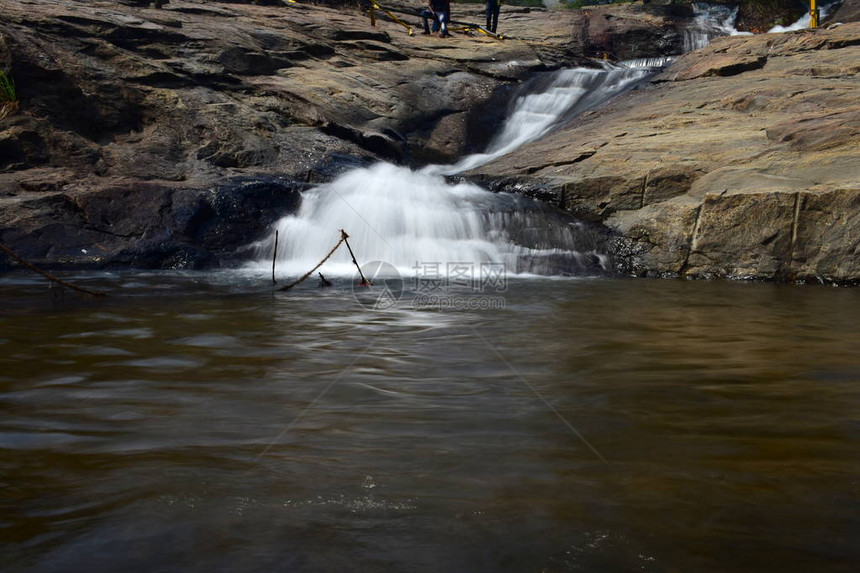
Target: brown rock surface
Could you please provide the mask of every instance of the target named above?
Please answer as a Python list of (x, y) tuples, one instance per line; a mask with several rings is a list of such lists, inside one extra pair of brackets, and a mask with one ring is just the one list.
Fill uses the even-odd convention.
[(857, 281), (858, 249), (860, 242), (860, 108), (857, 73), (860, 68), (860, 24), (852, 23), (833, 28), (774, 35), (721, 38), (702, 50), (681, 57), (646, 87), (621, 96), (606, 106), (580, 116), (565, 128), (473, 172), (479, 179), (531, 184), (573, 213), (602, 222), (630, 241), (618, 263), (638, 274), (663, 276), (736, 277), (777, 280)]

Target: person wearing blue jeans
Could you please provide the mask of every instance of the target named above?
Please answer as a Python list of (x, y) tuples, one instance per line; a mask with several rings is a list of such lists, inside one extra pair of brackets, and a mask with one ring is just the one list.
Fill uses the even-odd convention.
[(486, 0), (486, 19), (487, 23), (486, 28), (491, 32), (496, 33), (501, 3), (501, 0)]
[(420, 14), (423, 20), (424, 34), (430, 34), (431, 30), (428, 24), (428, 19), (433, 18), (432, 32), (440, 31), (440, 37), (450, 37), (447, 28), (450, 21), (450, 0), (428, 0), (428, 9), (423, 10)]

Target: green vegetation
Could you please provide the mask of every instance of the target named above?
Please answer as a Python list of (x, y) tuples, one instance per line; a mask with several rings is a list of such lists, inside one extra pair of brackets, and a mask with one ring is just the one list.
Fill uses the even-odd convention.
[(19, 105), (14, 80), (2, 71), (0, 71), (0, 119), (10, 116), (17, 111)]

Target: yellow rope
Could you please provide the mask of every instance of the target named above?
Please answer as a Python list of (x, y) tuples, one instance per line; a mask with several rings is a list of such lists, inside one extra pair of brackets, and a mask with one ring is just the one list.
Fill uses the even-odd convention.
[[(409, 35), (413, 36), (413, 27), (408, 24), (393, 14), (392, 12), (397, 12), (414, 16), (420, 16), (420, 13), (416, 13), (412, 10), (406, 11), (404, 7), (398, 8), (387, 7), (383, 5), (377, 0), (369, 0), (370, 4), (369, 13), (372, 27), (376, 25), (376, 17), (375, 10), (381, 11), (388, 15), (393, 21), (407, 28)], [(503, 35), (489, 31), (477, 24), (452, 21), (449, 24), (448, 29), (454, 31), (459, 31), (465, 33), (476, 31), (489, 37), (499, 40), (506, 39)]]
[(374, 8), (382, 11), (392, 19), (396, 23), (406, 28), (409, 36), (413, 36), (413, 28), (395, 15), (389, 10), (374, 0), (370, 0), (371, 7), (370, 11), (371, 25), (375, 27), (375, 17)]

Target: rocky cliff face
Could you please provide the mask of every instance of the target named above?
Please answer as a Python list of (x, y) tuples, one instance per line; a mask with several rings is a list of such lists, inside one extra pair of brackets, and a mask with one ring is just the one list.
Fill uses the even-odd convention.
[(620, 266), (636, 274), (652, 276), (724, 277), (787, 280), (856, 281), (860, 275), (860, 112), (857, 73), (860, 67), (860, 24), (854, 23), (815, 31), (719, 39), (706, 48), (682, 57), (644, 88), (627, 94), (604, 108), (585, 114), (554, 134), (483, 167), (472, 175), (501, 188), (531, 186), (574, 214), (603, 223), (622, 237), (617, 253)]

